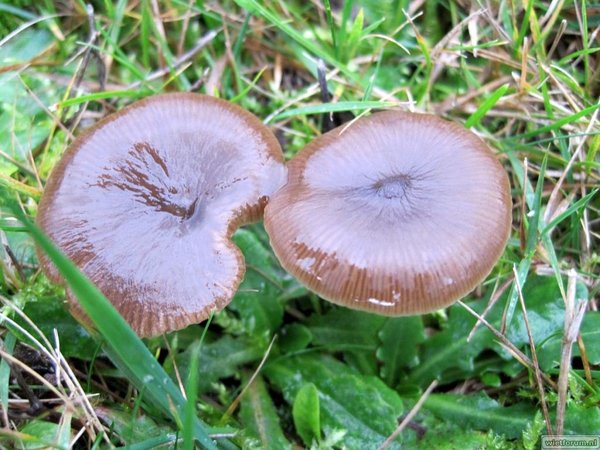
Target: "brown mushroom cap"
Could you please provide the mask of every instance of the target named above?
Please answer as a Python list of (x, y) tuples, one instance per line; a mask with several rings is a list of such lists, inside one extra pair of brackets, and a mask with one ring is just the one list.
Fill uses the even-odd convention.
[(507, 175), (488, 147), (476, 136), (461, 126), (427, 115), (390, 111), (357, 120), (354, 124), (337, 128), (314, 140), (288, 164), (288, 183), (272, 197), (265, 211), (265, 225), (275, 252), (284, 267), (309, 288), (328, 300), (348, 307), (390, 315), (420, 314), (444, 307), (464, 296), (486, 277), (503, 251), (509, 235), (511, 222), (511, 199)]
[[(267, 199), (286, 179), (280, 146), (271, 132), (253, 115), (230, 103), (211, 97), (194, 94), (165, 94), (151, 97), (135, 103), (101, 121), (77, 139), (57, 165), (48, 181), (38, 212), (38, 223), (58, 245), (90, 278), (141, 336), (150, 336), (177, 329), (205, 320), (213, 309), (221, 309), (230, 301), (243, 277), (245, 268), (242, 254), (229, 238), (238, 226), (259, 219)], [(60, 282), (58, 270), (42, 256), (42, 266), (50, 279)], [(75, 315), (83, 319), (83, 311), (69, 291)]]

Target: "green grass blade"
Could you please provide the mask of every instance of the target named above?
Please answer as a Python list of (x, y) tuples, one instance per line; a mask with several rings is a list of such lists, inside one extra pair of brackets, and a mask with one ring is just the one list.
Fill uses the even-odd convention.
[(600, 103), (599, 103), (583, 109), (575, 113), (562, 118), (557, 120), (553, 123), (522, 134), (516, 135), (507, 139), (510, 140), (522, 140), (541, 134), (552, 131), (555, 131), (559, 129), (563, 126), (572, 123), (585, 116), (593, 113), (596, 109), (600, 108)]
[[(0, 404), (2, 407), (3, 411), (8, 411), (9, 399), (10, 367), (5, 359), (0, 360)], [(16, 343), (16, 337), (13, 333), (9, 332), (5, 335), (4, 342), (1, 342), (2, 348), (6, 353), (12, 354)]]
[(479, 107), (467, 120), (464, 127), (470, 128), (477, 125), (480, 121), (491, 108), (499, 101), (509, 88), (509, 84), (504, 84), (492, 93), (489, 98), (484, 101)]
[(0, 3), (0, 12), (8, 13), (27, 20), (32, 20), (37, 19), (35, 15), (25, 10), (11, 5), (6, 3)]
[(68, 99), (60, 103), (60, 108), (76, 105), (87, 102), (92, 101), (102, 100), (115, 97), (136, 99), (144, 97), (152, 93), (146, 89), (137, 89), (135, 90), (129, 90), (107, 91), (99, 92), (90, 94), (82, 95)]
[(296, 430), (301, 437), (307, 447), (310, 447), (313, 441), (320, 441), (320, 411), (318, 391), (316, 387), (313, 383), (307, 383), (297, 393), (293, 403), (293, 419)]
[(198, 343), (193, 346), (188, 378), (186, 385), (186, 390), (187, 400), (185, 408), (185, 412), (183, 428), (183, 450), (193, 450), (194, 444), (193, 434), (194, 430), (193, 428), (196, 410), (196, 403), (198, 392), (198, 366), (200, 347), (200, 343)]
[(14, 192), (18, 192), (24, 195), (37, 199), (39, 198), (41, 194), (39, 190), (26, 184), (19, 181), (7, 175), (0, 173), (0, 188), (4, 187), (9, 189)]
[(468, 427), (485, 430), (493, 429), (514, 438), (519, 437), (533, 417), (535, 410), (530, 406), (524, 403), (518, 403), (512, 406), (504, 407), (495, 400), (491, 399), (484, 394), (481, 393), (469, 396), (462, 396), (451, 394), (433, 394), (425, 401), (424, 408), (447, 421), (462, 424), (468, 424)]
[(332, 43), (335, 55), (338, 56), (337, 42), (336, 37), (336, 32), (332, 14), (330, 0), (323, 0), (325, 8), (326, 17), (328, 25), (329, 26), (332, 39)]
[(583, 197), (573, 204), (568, 207), (567, 209), (557, 216), (544, 227), (541, 233), (544, 235), (546, 234), (564, 220), (573, 214), (581, 209), (586, 207), (593, 197), (598, 193), (599, 189), (595, 189)]
[(544, 182), (548, 159), (546, 154), (541, 166), (532, 204), (530, 207), (528, 216), (531, 215), (528, 225), (525, 249), (525, 256), (519, 264), (517, 271), (517, 278), (512, 285), (508, 301), (506, 305), (506, 327), (510, 326), (515, 311), (518, 298), (517, 282), (521, 289), (525, 284), (535, 251), (540, 235), (542, 197)]
[(342, 102), (323, 104), (313, 105), (297, 108), (287, 110), (273, 117), (271, 121), (281, 120), (289, 117), (306, 115), (323, 114), (333, 112), (375, 109), (397, 106), (397, 103), (393, 102), (367, 101), (340, 101)]
[(589, 59), (589, 51), (588, 53), (589, 45), (588, 18), (587, 13), (587, 2), (584, 0), (582, 0), (581, 5), (581, 26), (582, 36), (581, 40), (583, 48), (583, 57), (584, 69), (583, 73), (584, 77), (584, 84), (586, 92), (590, 93), (590, 75), (591, 73)]
[(173, 434), (165, 434), (155, 437), (151, 438), (145, 441), (123, 447), (128, 450), (150, 450), (158, 448), (171, 448), (170, 446), (176, 445), (178, 440), (177, 435)]

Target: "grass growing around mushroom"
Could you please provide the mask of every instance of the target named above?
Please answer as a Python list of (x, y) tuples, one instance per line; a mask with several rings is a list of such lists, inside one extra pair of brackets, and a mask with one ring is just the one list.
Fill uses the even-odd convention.
[[(585, 2), (503, 2), (482, 8), (476, 3), (429, 1), (264, 2), (256, 0), (194, 3), (190, 1), (95, 2), (93, 8), (81, 2), (0, 2), (0, 297), (2, 304), (0, 383), (0, 446), (23, 448), (99, 448), (128, 445), (140, 448), (163, 446), (238, 448), (459, 448), (539, 448), (542, 434), (600, 435), (599, 184), (600, 9)], [(47, 242), (31, 225), (48, 175), (73, 137), (102, 117), (144, 96), (171, 91), (202, 92), (228, 99), (257, 115), (276, 132), (288, 160), (327, 127), (377, 109), (392, 107), (434, 113), (468, 126), (494, 149), (510, 177), (513, 199), (513, 228), (507, 249), (485, 282), (459, 304), (423, 317), (388, 318), (341, 308), (319, 299), (280, 269), (261, 224), (244, 227), (233, 236), (246, 258), (247, 274), (233, 302), (208, 322), (157, 338), (140, 341), (113, 313), (102, 297), (60, 253), (51, 255), (97, 324), (98, 333), (90, 334), (68, 314), (63, 290), (51, 284), (40, 271), (33, 244)], [(320, 58), (331, 97), (324, 100), (319, 84)], [(398, 438), (387, 440), (400, 427)]]

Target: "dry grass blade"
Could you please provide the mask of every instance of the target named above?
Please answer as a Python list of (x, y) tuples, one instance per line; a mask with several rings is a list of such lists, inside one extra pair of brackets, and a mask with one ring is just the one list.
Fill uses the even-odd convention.
[(563, 434), (568, 388), (568, 378), (571, 365), (572, 345), (577, 339), (579, 331), (587, 306), (586, 302), (582, 301), (576, 302), (576, 287), (577, 275), (575, 271), (571, 270), (569, 274), (565, 310), (565, 316), (563, 340), (562, 345), (558, 384), (558, 397), (556, 419), (556, 432), (558, 436)]
[(3, 302), (20, 316), (31, 328), (38, 338), (3, 313), (0, 317), (26, 337), (36, 350), (40, 351), (52, 364), (55, 370), (56, 378), (56, 387), (42, 376), (23, 362), (1, 350), (0, 355), (10, 363), (15, 364), (21, 369), (39, 381), (60, 400), (60, 404), (64, 405), (65, 411), (82, 412), (85, 429), (93, 442), (99, 433), (103, 436), (103, 440), (109, 443), (106, 431), (96, 414), (88, 396), (85, 392), (75, 374), (61, 352), (58, 336), (55, 329), (55, 346), (53, 347), (40, 329), (27, 316), (24, 312), (13, 303), (2, 297)]
[(130, 84), (124, 90), (131, 90), (139, 87), (143, 84), (160, 78), (168, 74), (172, 71), (180, 68), (191, 60), (217, 36), (221, 30), (217, 29), (218, 30), (211, 30), (199, 39), (195, 46), (174, 60), (172, 66), (166, 66), (150, 74), (143, 80), (137, 81)]
[(229, 406), (226, 411), (221, 418), (221, 422), (225, 422), (229, 418), (231, 417), (234, 412), (252, 383), (258, 375), (267, 360), (277, 336), (278, 335), (274, 335), (259, 364), (254, 372), (240, 393)]
[[(471, 314), (476, 318), (497, 337), (502, 345), (516, 357), (516, 359), (528, 368), (533, 371), (535, 370), (532, 362), (529, 357), (516, 347), (513, 343), (508, 340), (506, 336), (499, 331), (485, 319), (475, 311), (463, 302), (459, 300), (457, 303), (467, 310)], [(542, 373), (541, 376), (544, 381), (553, 388), (556, 388), (556, 384), (546, 375)]]
[[(485, 318), (489, 312), (497, 302), (500, 298), (512, 284), (513, 280), (512, 278), (508, 278), (499, 288), (495, 288), (486, 307), (482, 313), (481, 317)], [(481, 324), (481, 320), (477, 320), (467, 338), (467, 343), (471, 340)]]
[(545, 396), (545, 392), (542, 377), (542, 373), (539, 366), (535, 344), (531, 330), (530, 324), (528, 318), (527, 311), (518, 275), (516, 266), (513, 266), (513, 270), (516, 287), (523, 315), (525, 325), (529, 341), (535, 378), (543, 414), (546, 424), (546, 428), (549, 435), (553, 434), (551, 423)]
[(600, 108), (595, 110), (586, 128), (583, 136), (582, 136), (578, 145), (560, 176), (550, 195), (550, 198), (548, 203), (549, 207), (545, 219), (548, 221), (555, 211), (556, 206), (559, 202), (557, 199), (563, 186), (564, 181), (567, 175), (573, 166), (576, 160), (581, 154), (583, 150), (585, 142), (590, 135), (597, 121), (598, 115), (600, 111)]

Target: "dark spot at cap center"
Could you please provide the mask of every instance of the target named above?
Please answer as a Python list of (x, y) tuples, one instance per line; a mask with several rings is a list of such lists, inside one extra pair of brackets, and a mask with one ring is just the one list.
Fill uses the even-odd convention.
[(387, 177), (377, 181), (372, 186), (372, 188), (378, 197), (391, 200), (394, 199), (399, 199), (407, 197), (408, 193), (411, 189), (412, 181), (409, 176), (401, 174)]

